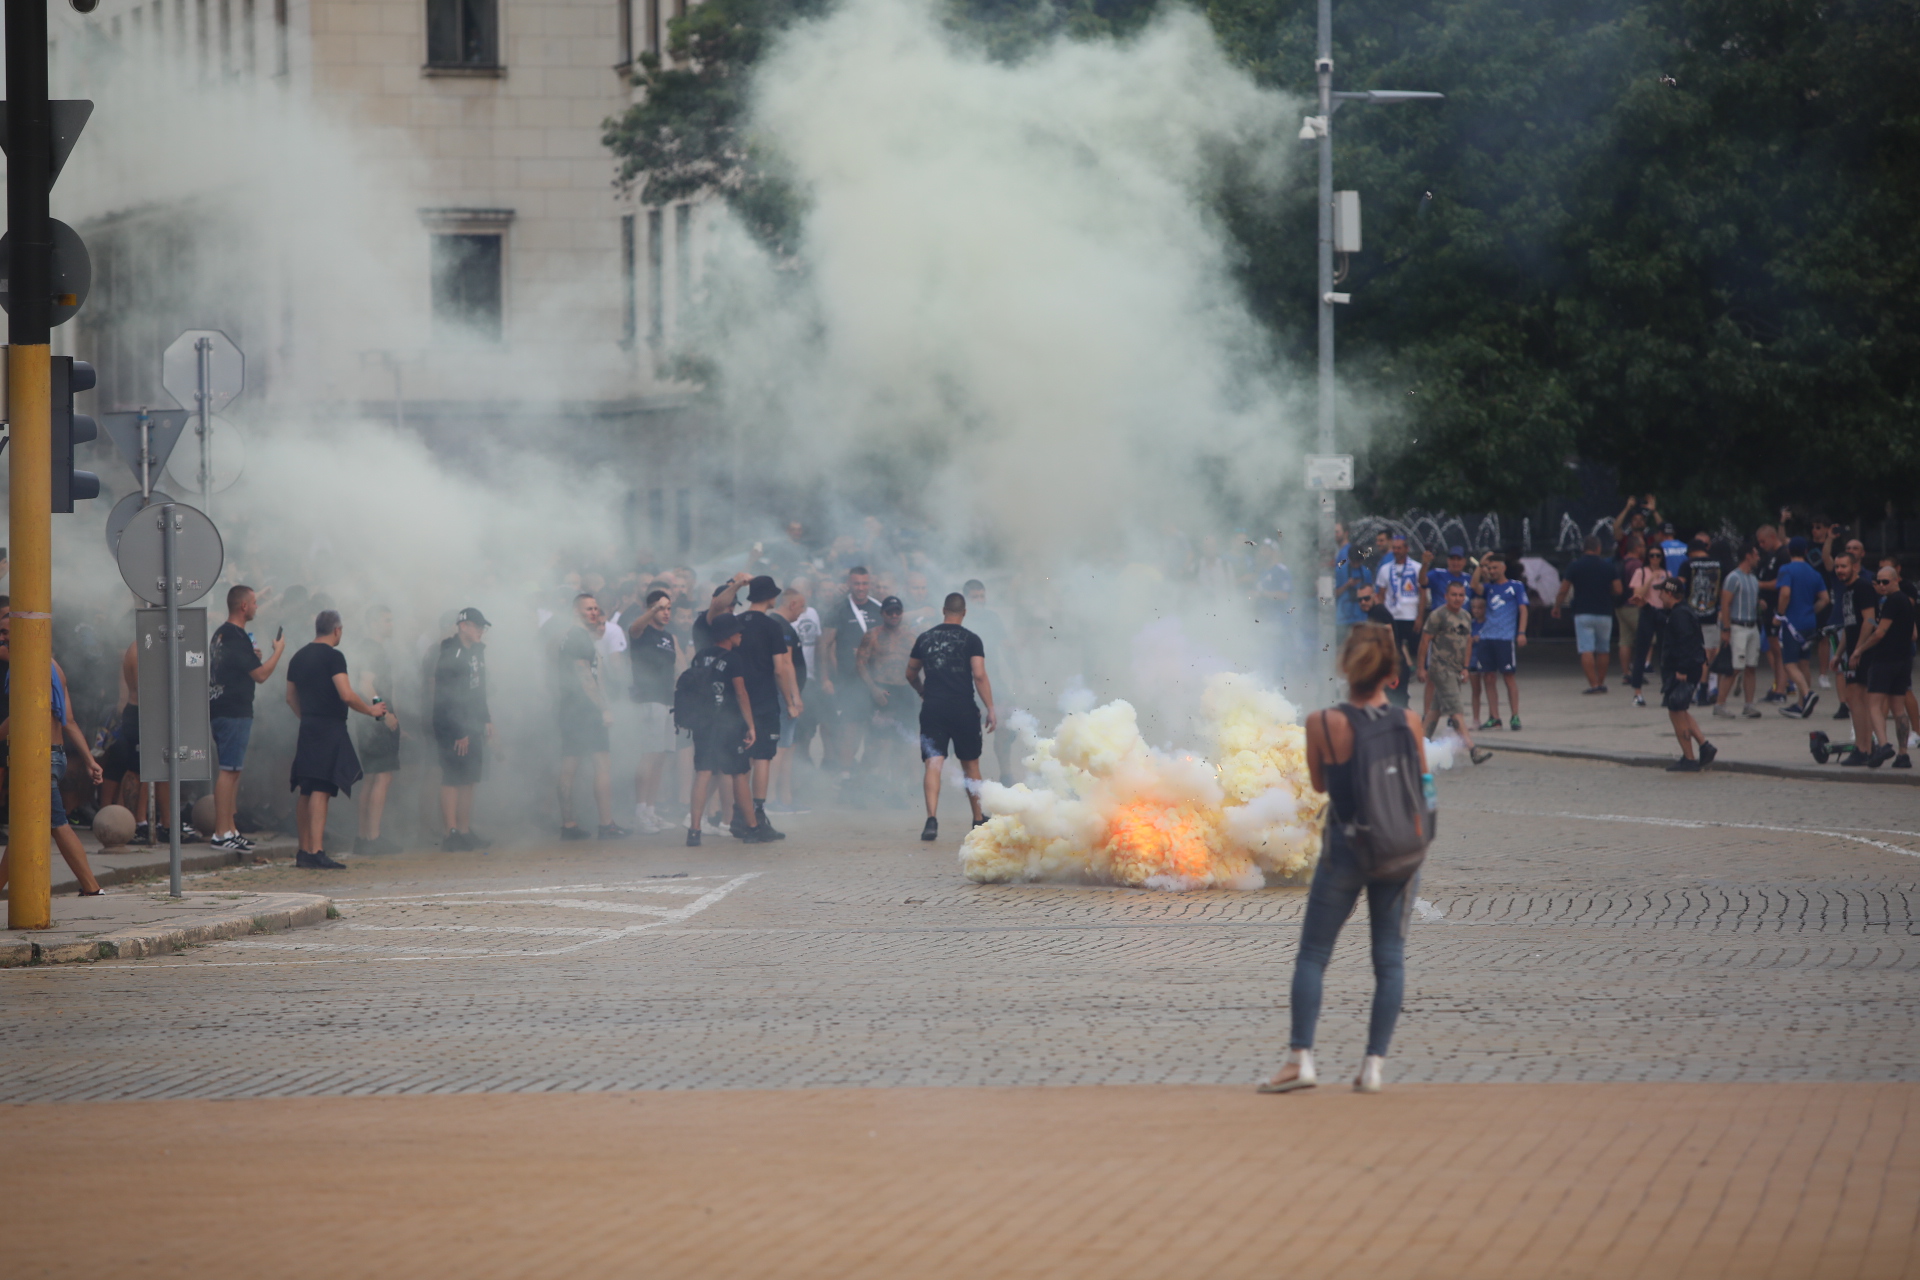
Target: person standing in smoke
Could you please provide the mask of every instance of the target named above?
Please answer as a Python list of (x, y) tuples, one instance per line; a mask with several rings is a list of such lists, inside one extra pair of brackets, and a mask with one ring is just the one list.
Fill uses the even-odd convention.
[(252, 730), (256, 687), (274, 675), (285, 649), (284, 635), (274, 637), (271, 657), (264, 660), (247, 626), (257, 616), (258, 594), (248, 585), (236, 585), (227, 592), (228, 617), (211, 638), (209, 705), (210, 725), (220, 765), (215, 784), (215, 820), (211, 840), (213, 847), (240, 854), (250, 854), (255, 846), (237, 831), (236, 811), (241, 778)]
[(486, 745), (496, 736), (488, 706), (485, 631), (490, 625), (480, 610), (469, 606), (456, 615), (454, 634), (442, 640), (434, 671), (433, 728), (442, 771), (441, 808), (447, 835), (441, 847), (448, 851), (486, 849), (492, 842), (473, 833), (471, 824), (474, 790), (484, 771)]
[(816, 667), (820, 622), (817, 610), (809, 606), (805, 592), (801, 587), (805, 580), (797, 580), (782, 592), (772, 612), (773, 617), (784, 624), (783, 631), (793, 661), (796, 689), (802, 696), (801, 714), (783, 719), (778, 753), (773, 764), (769, 795), (774, 811), (790, 814), (805, 813), (795, 805), (792, 782), (795, 759), (809, 757), (810, 741), (818, 715), (804, 697), (808, 676)]
[[(389, 790), (400, 766), (400, 732), (396, 718), (390, 716), (364, 726), (356, 742), (363, 769), (367, 776), (367, 789), (358, 808), (355, 854), (397, 854), (402, 846), (380, 834)], [(366, 612), (367, 640), (355, 645), (356, 684), (370, 705), (392, 707), (396, 671), (389, 646), (395, 632), (392, 611), (386, 605), (375, 605)]]
[[(967, 604), (967, 617), (971, 629), (980, 637), (983, 647), (995, 652), (997, 668), (1001, 676), (1000, 705), (1019, 706), (1017, 689), (1022, 672), (1018, 652), (1013, 643), (1011, 630), (998, 612), (987, 605), (987, 588), (980, 579), (970, 579), (962, 585)], [(1012, 749), (1015, 732), (997, 715), (993, 731), (1001, 785), (1013, 786)]]
[(695, 847), (702, 845), (701, 819), (715, 775), (728, 780), (736, 813), (743, 812), (750, 820), (738, 837), (750, 844), (776, 840), (752, 806), (748, 777), (751, 767), (747, 754), (757, 738), (751, 700), (736, 655), (740, 637), (740, 621), (731, 614), (724, 614), (709, 623), (710, 642), (695, 655), (687, 674), (694, 681), (697, 706), (690, 730), (694, 739), (694, 769), (686, 846)]
[(668, 591), (657, 588), (648, 591), (643, 608), (630, 626), (628, 651), (631, 665), (631, 697), (638, 706), (639, 763), (636, 778), (636, 820), (641, 831), (651, 833), (662, 831), (669, 825), (655, 811), (665, 767), (680, 746), (671, 713), (679, 650), (672, 628), (673, 600)]
[(296, 866), (319, 869), (345, 869), (323, 848), (329, 798), (346, 792), (364, 775), (346, 723), (350, 709), (397, 728), (398, 718), (388, 707), (371, 705), (355, 691), (349, 678), (346, 659), (339, 648), (344, 628), (339, 612), (328, 608), (315, 617), (315, 639), (296, 654), (288, 665), (286, 701), (300, 722), (289, 787), (297, 791), (298, 848)]
[(987, 674), (982, 639), (963, 625), (967, 613), (966, 598), (958, 592), (945, 597), (942, 623), (922, 633), (913, 643), (906, 669), (907, 682), (921, 697), (919, 728), (927, 817), (920, 839), (930, 842), (938, 838), (937, 808), (942, 784), (942, 770), (950, 749), (961, 764), (975, 827), (986, 821), (978, 796), (982, 778), (979, 763), (983, 746), (982, 713), (974, 698), (976, 689), (984, 708), (984, 729), (990, 734), (997, 726), (992, 687)]
[(630, 833), (612, 822), (610, 731), (613, 713), (600, 679), (600, 637), (607, 625), (597, 597), (581, 592), (572, 602), (578, 624), (568, 629), (559, 646), (555, 679), (561, 745), (558, 790), (562, 840), (584, 840), (588, 838), (573, 816), (573, 785), (581, 758), (590, 758), (593, 765), (593, 788), (599, 823), (597, 838), (604, 841), (622, 839)]
[(801, 706), (792, 652), (783, 621), (771, 615), (771, 608), (781, 591), (772, 577), (760, 574), (748, 583), (748, 609), (738, 616), (740, 640), (734, 657), (752, 705), (752, 723), (758, 733), (749, 748), (752, 805), (757, 818), (752, 824), (736, 808), (730, 823), (732, 834), (741, 838), (750, 827), (759, 827), (767, 840), (785, 838), (766, 821), (765, 804), (772, 762), (778, 751), (783, 706), (790, 719), (799, 717)]
[(882, 767), (890, 771), (908, 742), (916, 740), (915, 724), (917, 708), (908, 696), (907, 666), (915, 636), (904, 624), (904, 604), (898, 597), (888, 596), (881, 603), (881, 625), (870, 630), (861, 642), (857, 657), (857, 670), (872, 699), (874, 735), (877, 740)]
[(829, 742), (843, 779), (849, 777), (871, 719), (873, 703), (858, 671), (858, 652), (864, 637), (881, 623), (880, 606), (870, 598), (872, 579), (867, 566), (856, 564), (846, 572), (847, 594), (834, 603), (823, 617), (820, 648), (820, 690), (827, 702), (822, 714), (833, 727)]

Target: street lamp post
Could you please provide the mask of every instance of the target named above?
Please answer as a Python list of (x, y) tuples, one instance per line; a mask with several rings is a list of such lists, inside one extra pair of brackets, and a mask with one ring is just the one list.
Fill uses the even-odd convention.
[[(1347, 301), (1349, 295), (1334, 292), (1335, 267), (1332, 115), (1347, 101), (1386, 104), (1444, 99), (1438, 92), (1387, 90), (1338, 92), (1333, 89), (1332, 28), (1332, 0), (1319, 0), (1316, 63), (1319, 115), (1305, 120), (1300, 138), (1317, 141), (1319, 169), (1318, 252), (1318, 454), (1330, 458), (1335, 452), (1334, 307)], [(1319, 488), (1318, 564), (1330, 565), (1337, 549), (1333, 534), (1336, 490), (1329, 485)], [(1335, 612), (1330, 571), (1319, 577), (1319, 635), (1323, 654), (1332, 656), (1335, 633)]]

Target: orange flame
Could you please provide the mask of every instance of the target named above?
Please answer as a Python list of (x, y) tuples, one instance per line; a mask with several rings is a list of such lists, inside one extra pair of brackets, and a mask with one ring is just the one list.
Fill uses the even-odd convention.
[(1151, 876), (1173, 876), (1196, 880), (1206, 879), (1214, 868), (1213, 829), (1203, 815), (1191, 808), (1144, 800), (1122, 805), (1109, 821), (1106, 846), (1116, 879), (1125, 884), (1141, 885)]

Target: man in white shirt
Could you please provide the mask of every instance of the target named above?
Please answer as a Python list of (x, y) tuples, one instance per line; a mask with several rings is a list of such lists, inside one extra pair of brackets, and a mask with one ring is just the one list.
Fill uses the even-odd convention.
[(1375, 577), (1376, 594), (1392, 618), (1392, 625), (1404, 672), (1411, 672), (1425, 610), (1425, 594), (1421, 589), (1419, 564), (1410, 559), (1405, 536), (1392, 536), (1389, 544), (1390, 556), (1380, 567)]

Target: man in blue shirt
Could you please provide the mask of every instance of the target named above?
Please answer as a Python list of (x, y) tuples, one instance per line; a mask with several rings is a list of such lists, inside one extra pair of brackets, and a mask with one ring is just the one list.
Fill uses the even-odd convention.
[(1507, 579), (1505, 557), (1496, 551), (1483, 558), (1482, 569), (1487, 577), (1476, 596), (1477, 611), (1482, 619), (1480, 635), (1474, 644), (1470, 670), (1482, 673), (1490, 717), (1479, 728), (1500, 729), (1498, 687), (1490, 677), (1496, 673), (1504, 677), (1512, 715), (1507, 728), (1518, 732), (1522, 727), (1518, 711), (1516, 650), (1525, 645), (1529, 602), (1524, 584)]
[(1807, 657), (1814, 649), (1818, 616), (1828, 605), (1830, 598), (1823, 576), (1807, 562), (1808, 541), (1796, 535), (1788, 544), (1789, 560), (1777, 577), (1782, 662), (1790, 678), (1803, 693), (1802, 702), (1781, 707), (1781, 715), (1805, 719), (1819, 700), (1810, 680)]
[(1552, 607), (1553, 617), (1558, 618), (1571, 598), (1579, 658), (1588, 683), (1585, 694), (1607, 693), (1606, 682), (1614, 604), (1622, 591), (1617, 564), (1600, 556), (1601, 542), (1597, 536), (1587, 536), (1583, 542), (1583, 554), (1570, 564), (1563, 575), (1562, 584)]
[(1668, 574), (1678, 575), (1687, 557), (1688, 544), (1676, 537), (1674, 527), (1670, 522), (1662, 526), (1662, 537), (1658, 545), (1659, 551), (1663, 558)]
[(1333, 574), (1337, 624), (1342, 631), (1363, 620), (1364, 611), (1359, 604), (1357, 594), (1359, 585), (1372, 582), (1372, 577), (1355, 553), (1344, 523), (1336, 522), (1335, 533), (1339, 546), (1335, 557)]

